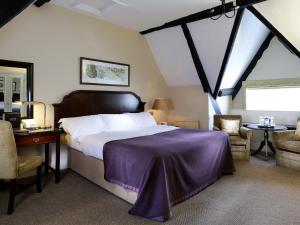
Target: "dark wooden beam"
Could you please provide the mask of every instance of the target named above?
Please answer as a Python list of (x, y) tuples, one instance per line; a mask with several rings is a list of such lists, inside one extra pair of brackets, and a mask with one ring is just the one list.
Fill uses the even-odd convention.
[(216, 114), (221, 114), (221, 111), (217, 101), (212, 97), (212, 91), (211, 89), (204, 70), (199, 56), (193, 40), (188, 27), (186, 24), (181, 24), (183, 32), (188, 44), (192, 57), (197, 73), (202, 85), (204, 92), (208, 93), (209, 96), (211, 100), (211, 102)]
[(218, 97), (229, 96), (231, 96), (234, 90), (233, 88), (229, 88), (225, 89), (220, 89), (218, 93)]
[(212, 94), (212, 92), (208, 81), (199, 56), (193, 40), (188, 27), (186, 24), (182, 24), (182, 29), (188, 45), (197, 73), (202, 85), (204, 92)]
[[(209, 18), (217, 16), (223, 13), (224, 9), (222, 5), (219, 5), (219, 6), (196, 13), (177, 19), (166, 23), (160, 26), (159, 26), (142, 31), (140, 33), (144, 35), (149, 33), (167, 28), (168, 28), (181, 25), (181, 24), (185, 24), (193, 22), (200, 20)], [(237, 0), (236, 2), (237, 7), (241, 8), (245, 8), (251, 5), (261, 2), (265, 1), (267, 0)], [(233, 11), (233, 6), (234, 8), (233, 2), (229, 2), (225, 4), (225, 12), (227, 13)]]
[(1, 28), (19, 14), (36, 0), (10, 0), (8, 1), (1, 1), (0, 6), (0, 28)]
[[(249, 6), (247, 9), (261, 21), (275, 36), (277, 36), (280, 41), (284, 43), (284, 44), (289, 50), (300, 58), (300, 53), (298, 49), (282, 34), (266, 19), (263, 15), (252, 6)], [(298, 29), (300, 28), (296, 28), (294, 29)]]
[(37, 0), (34, 4), (35, 6), (40, 7), (44, 5), (44, 4), (49, 2), (52, 0)]
[(230, 36), (226, 51), (223, 60), (222, 65), (220, 71), (215, 88), (213, 95), (214, 99), (215, 98), (219, 95), (218, 94), (221, 84), (226, 68), (227, 67), (230, 56), (231, 53), (233, 48), (236, 37), (239, 29), (242, 18), (244, 13), (244, 9), (240, 9), (242, 10), (238, 10), (234, 23)]
[(262, 56), (266, 49), (269, 47), (270, 43), (274, 36), (274, 34), (270, 32), (263, 43), (262, 44), (253, 58), (243, 74), (233, 89), (234, 89), (232, 95), (232, 99), (234, 99), (238, 93), (242, 86), (242, 82), (246, 80), (255, 67), (257, 63)]

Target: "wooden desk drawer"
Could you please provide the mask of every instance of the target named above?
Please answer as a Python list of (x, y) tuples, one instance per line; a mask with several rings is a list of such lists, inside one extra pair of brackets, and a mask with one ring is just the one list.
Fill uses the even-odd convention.
[(16, 142), (17, 146), (23, 146), (32, 145), (43, 144), (47, 143), (56, 142), (56, 137), (58, 136), (51, 134), (47, 134), (49, 135), (39, 135), (21, 136), (15, 137)]

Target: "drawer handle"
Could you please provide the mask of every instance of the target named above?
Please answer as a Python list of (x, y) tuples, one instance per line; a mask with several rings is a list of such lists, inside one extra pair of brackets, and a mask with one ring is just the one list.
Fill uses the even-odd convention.
[(33, 142), (38, 143), (39, 142), (39, 138), (33, 138)]

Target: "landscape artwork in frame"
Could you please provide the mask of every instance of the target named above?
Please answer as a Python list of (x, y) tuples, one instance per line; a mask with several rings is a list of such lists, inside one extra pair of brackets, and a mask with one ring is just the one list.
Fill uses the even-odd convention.
[(80, 57), (80, 83), (83, 84), (99, 85), (118, 86), (129, 86), (130, 80), (130, 65), (126, 64), (113, 62), (94, 59)]

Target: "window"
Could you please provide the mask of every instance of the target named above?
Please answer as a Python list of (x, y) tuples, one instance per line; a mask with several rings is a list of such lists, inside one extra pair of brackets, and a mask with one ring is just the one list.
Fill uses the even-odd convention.
[(277, 111), (300, 111), (300, 86), (298, 87), (266, 87), (268, 88), (263, 87), (259, 88), (260, 87), (252, 88), (246, 88), (246, 110), (254, 110)]

